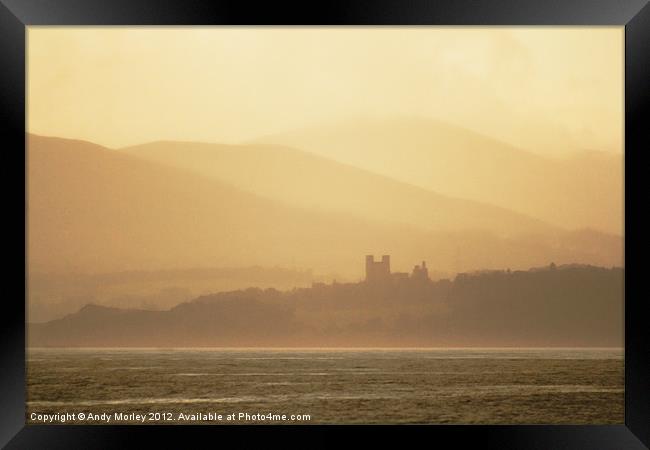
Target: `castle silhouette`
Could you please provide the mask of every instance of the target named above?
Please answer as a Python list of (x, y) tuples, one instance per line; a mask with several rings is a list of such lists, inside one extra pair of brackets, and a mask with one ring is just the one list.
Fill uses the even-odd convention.
[[(391, 273), (390, 268), (390, 255), (382, 255), (381, 261), (375, 261), (374, 255), (366, 255), (366, 276), (365, 281), (369, 283), (377, 283), (386, 282), (392, 280), (400, 280), (409, 279), (409, 274), (405, 272), (397, 272)], [(421, 265), (415, 265), (411, 274), (410, 279), (415, 280), (425, 281), (429, 280), (428, 271), (425, 260)]]

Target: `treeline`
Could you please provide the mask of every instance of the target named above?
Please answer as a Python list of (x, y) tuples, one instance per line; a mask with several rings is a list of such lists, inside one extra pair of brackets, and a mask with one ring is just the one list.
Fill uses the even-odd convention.
[(397, 280), (383, 284), (351, 283), (314, 284), (311, 288), (300, 288), (287, 291), (252, 288), (203, 296), (165, 311), (151, 311), (109, 308), (89, 305), (64, 319), (29, 326), (29, 341), (32, 346), (295, 346), (550, 346), (623, 346), (623, 269), (582, 266), (568, 266), (526, 271), (500, 271), (458, 275), (455, 279), (432, 282), (418, 282), (414, 280)]

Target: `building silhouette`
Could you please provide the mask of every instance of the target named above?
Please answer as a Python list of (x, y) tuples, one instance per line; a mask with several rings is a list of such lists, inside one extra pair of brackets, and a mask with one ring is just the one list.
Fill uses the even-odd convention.
[(414, 280), (428, 280), (429, 278), (428, 274), (428, 270), (426, 266), (426, 262), (422, 261), (421, 267), (420, 265), (416, 265), (414, 266), (411, 278)]
[(421, 262), (423, 264), (414, 266), (410, 279), (408, 273), (402, 272), (391, 273), (390, 268), (390, 255), (383, 255), (381, 261), (375, 261), (374, 255), (366, 255), (366, 276), (365, 281), (371, 283), (376, 283), (387, 282), (392, 280), (396, 281), (409, 279), (414, 280), (427, 281), (429, 280), (428, 271), (425, 260)]
[(374, 255), (366, 255), (366, 282), (375, 282), (388, 281), (390, 278), (390, 255), (383, 255), (381, 261), (374, 261)]

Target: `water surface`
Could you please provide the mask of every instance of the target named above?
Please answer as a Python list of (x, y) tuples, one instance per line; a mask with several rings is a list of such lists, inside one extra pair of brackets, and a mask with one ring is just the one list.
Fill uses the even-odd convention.
[[(141, 419), (128, 417), (116, 422), (115, 413), (149, 415), (143, 423), (277, 423), (283, 420), (256, 419), (225, 420), (228, 414), (309, 415), (308, 419), (283, 421), (287, 423), (331, 423), (534, 424), (611, 424), (624, 422), (624, 365), (622, 349), (270, 349), (28, 349), (27, 423), (40, 423), (31, 414), (113, 414), (112, 423), (141, 423)], [(75, 418), (64, 423), (99, 424), (103, 421)], [(202, 421), (200, 413), (212, 413), (213, 417)]]

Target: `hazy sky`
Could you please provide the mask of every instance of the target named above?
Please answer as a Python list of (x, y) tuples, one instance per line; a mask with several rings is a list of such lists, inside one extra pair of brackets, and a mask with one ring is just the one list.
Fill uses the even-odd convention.
[(237, 28), (28, 27), (28, 131), (39, 134), (83, 139), (114, 147), (165, 139), (222, 142), (236, 142), (274, 133), (359, 116), (413, 115), (442, 119), (471, 128), (539, 153), (558, 154), (586, 149), (621, 152), (623, 124), (623, 28), (439, 28), (433, 27)]

